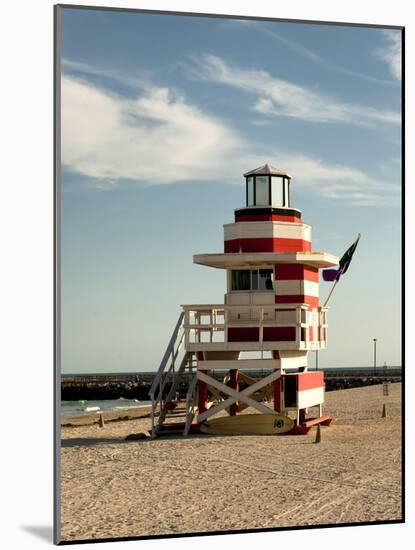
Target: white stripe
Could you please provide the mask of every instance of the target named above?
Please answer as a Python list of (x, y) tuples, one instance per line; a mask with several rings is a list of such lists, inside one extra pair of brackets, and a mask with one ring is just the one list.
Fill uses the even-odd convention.
[(319, 297), (319, 284), (320, 283), (307, 280), (303, 280), (302, 282), (303, 282), (304, 295), (310, 296)]
[(279, 280), (277, 279), (275, 284), (276, 288), (276, 295), (305, 295), (315, 297), (319, 297), (319, 283), (305, 280)]
[(275, 360), (280, 364), (278, 365), (285, 373), (285, 369), (294, 368), (307, 367), (307, 355), (308, 355), (307, 351), (299, 351), (279, 351), (280, 358)]
[(324, 403), (324, 386), (305, 390), (297, 392), (298, 399), (297, 408), (305, 408)]
[(311, 330), (312, 335), (309, 339), (313, 342), (318, 340), (318, 313), (316, 308), (314, 308), (307, 311), (307, 322), (310, 327), (311, 327), (312, 331)]
[(241, 238), (284, 238), (304, 240), (311, 243), (311, 226), (304, 224), (299, 224), (289, 223), (264, 221), (266, 222), (242, 222), (224, 225), (224, 237), (225, 241)]

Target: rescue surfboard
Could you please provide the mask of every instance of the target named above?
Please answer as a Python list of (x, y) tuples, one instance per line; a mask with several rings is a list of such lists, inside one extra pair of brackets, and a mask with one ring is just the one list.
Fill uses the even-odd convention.
[(294, 427), (294, 421), (288, 417), (283, 415), (269, 414), (241, 414), (243, 415), (228, 416), (209, 419), (200, 425), (200, 429), (202, 432), (214, 435), (276, 435), (288, 432)]

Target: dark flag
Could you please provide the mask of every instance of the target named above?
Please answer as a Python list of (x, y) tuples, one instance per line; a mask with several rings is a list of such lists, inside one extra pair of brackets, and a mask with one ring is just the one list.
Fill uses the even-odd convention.
[(335, 269), (327, 269), (322, 272), (324, 281), (338, 281), (343, 274), (347, 272), (352, 259), (354, 253), (356, 249), (361, 236), (360, 232), (356, 240), (348, 249), (344, 254), (340, 260), (339, 264), (339, 268)]

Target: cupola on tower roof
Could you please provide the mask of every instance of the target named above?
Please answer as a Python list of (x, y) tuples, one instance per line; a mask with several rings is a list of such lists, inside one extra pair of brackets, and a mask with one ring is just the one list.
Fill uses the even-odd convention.
[(250, 171), (243, 174), (246, 178), (247, 176), (260, 175), (267, 175), (284, 176), (290, 178), (292, 177), (287, 173), (274, 166), (267, 163), (266, 164)]
[(291, 176), (287, 173), (274, 166), (267, 163), (267, 164), (245, 173), (244, 176), (246, 179), (246, 207), (262, 207), (267, 206), (279, 208), (290, 208), (290, 184)]

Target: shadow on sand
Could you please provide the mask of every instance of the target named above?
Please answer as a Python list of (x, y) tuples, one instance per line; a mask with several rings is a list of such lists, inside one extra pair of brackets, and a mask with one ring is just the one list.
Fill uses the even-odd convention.
[(130, 442), (120, 438), (106, 438), (103, 437), (99, 438), (70, 438), (61, 440), (61, 447), (64, 448), (76, 447), (85, 446), (92, 446), (104, 444), (121, 444), (130, 443)]
[[(61, 448), (82, 447), (90, 447), (98, 445), (113, 444), (145, 444), (149, 442), (156, 444), (159, 442), (167, 440), (181, 440), (183, 442), (196, 439), (205, 439), (243, 437), (245, 438), (258, 437), (253, 435), (247, 435), (237, 434), (233, 435), (227, 434), (228, 435), (201, 434), (190, 434), (185, 438), (181, 433), (164, 433), (159, 435), (154, 440), (149, 437), (137, 440), (127, 440), (124, 438), (107, 438), (103, 437), (97, 438), (70, 438), (61, 440)], [(314, 444), (314, 439), (307, 437), (291, 436), (283, 439), (290, 445), (305, 445)], [(279, 436), (267, 436), (269, 437), (277, 437)]]
[(149, 437), (137, 440), (127, 440), (124, 438), (107, 438), (103, 437), (97, 438), (69, 438), (61, 440), (61, 447), (64, 448), (89, 446), (91, 447), (96, 445), (111, 444), (145, 444), (151, 441), (154, 445), (163, 440), (174, 440), (178, 439), (184, 441), (195, 439), (207, 439), (213, 437), (219, 437), (206, 434), (191, 434), (184, 439), (183, 434), (169, 433), (164, 434), (159, 434), (157, 438), (153, 440)]

